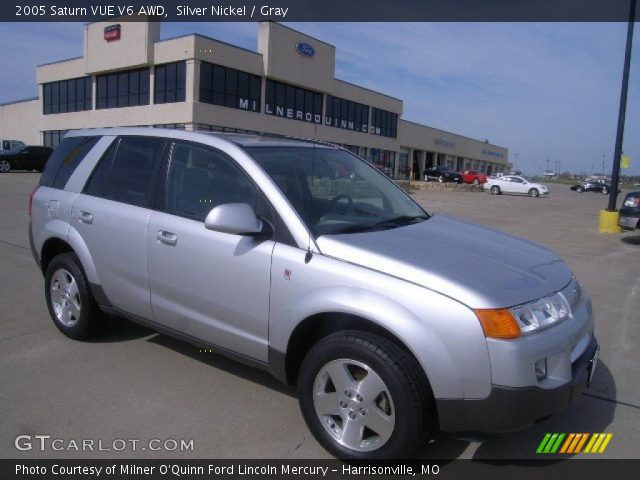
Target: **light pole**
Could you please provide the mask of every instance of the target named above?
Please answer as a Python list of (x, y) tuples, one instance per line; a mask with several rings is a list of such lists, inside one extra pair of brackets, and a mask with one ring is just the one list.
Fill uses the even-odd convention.
[(609, 198), (608, 211), (612, 212), (616, 210), (618, 192), (620, 168), (625, 120), (627, 96), (631, 55), (636, 4), (637, 0), (630, 0), (630, 9), (627, 33), (625, 56), (622, 81), (620, 103), (618, 122), (612, 172), (611, 190)]
[(603, 157), (602, 164), (602, 175), (604, 178), (605, 174), (605, 154), (603, 154), (602, 157)]

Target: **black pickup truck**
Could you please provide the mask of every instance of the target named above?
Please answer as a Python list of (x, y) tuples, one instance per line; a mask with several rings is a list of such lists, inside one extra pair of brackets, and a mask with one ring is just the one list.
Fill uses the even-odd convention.
[(449, 166), (440, 165), (430, 169), (425, 169), (424, 174), (424, 181), (436, 180), (441, 183), (445, 182), (449, 182), (462, 183), (463, 179), (462, 175), (460, 173), (456, 172)]
[(7, 173), (12, 170), (31, 170), (42, 171), (47, 161), (53, 150), (49, 147), (43, 146), (33, 146), (23, 145), (10, 150), (6, 153), (0, 154), (0, 173)]

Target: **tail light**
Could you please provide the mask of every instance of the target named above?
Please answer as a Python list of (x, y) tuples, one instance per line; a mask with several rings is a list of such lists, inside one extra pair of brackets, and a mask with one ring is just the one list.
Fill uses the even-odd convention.
[(31, 193), (29, 199), (28, 212), (30, 218), (32, 214), (33, 197), (39, 188), (39, 185), (34, 188), (34, 189)]
[(630, 197), (625, 200), (624, 205), (626, 207), (640, 207), (640, 197)]

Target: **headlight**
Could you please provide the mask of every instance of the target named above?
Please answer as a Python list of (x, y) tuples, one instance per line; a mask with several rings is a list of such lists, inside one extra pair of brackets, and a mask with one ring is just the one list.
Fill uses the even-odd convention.
[(566, 301), (559, 293), (551, 295), (526, 304), (511, 308), (510, 310), (517, 322), (523, 335), (548, 328), (568, 318), (570, 314), (570, 308)]

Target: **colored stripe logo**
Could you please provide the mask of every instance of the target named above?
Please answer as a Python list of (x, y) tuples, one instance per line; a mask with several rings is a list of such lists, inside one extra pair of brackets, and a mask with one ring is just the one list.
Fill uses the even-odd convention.
[(613, 433), (546, 433), (535, 452), (539, 454), (569, 454), (588, 453), (595, 454), (604, 452), (613, 437)]

